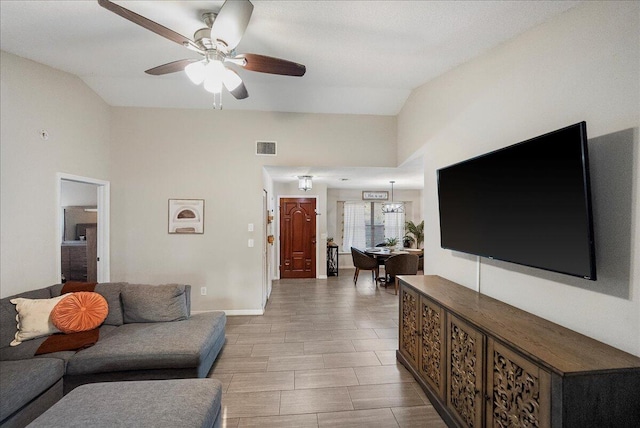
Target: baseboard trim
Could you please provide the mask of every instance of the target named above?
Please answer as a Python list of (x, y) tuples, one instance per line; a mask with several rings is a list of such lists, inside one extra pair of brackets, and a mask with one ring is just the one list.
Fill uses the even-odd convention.
[(243, 310), (207, 310), (195, 311), (191, 311), (192, 314), (205, 313), (207, 312), (222, 311), (228, 316), (245, 316), (250, 315), (248, 316), (259, 315), (264, 315), (264, 311), (260, 309), (247, 309)]
[(328, 276), (326, 275), (320, 275), (319, 274), (318, 279), (328, 279)]

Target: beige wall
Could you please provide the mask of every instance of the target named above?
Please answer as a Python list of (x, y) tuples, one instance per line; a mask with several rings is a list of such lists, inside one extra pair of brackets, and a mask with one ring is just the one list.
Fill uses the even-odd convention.
[[(108, 180), (112, 177), (111, 220), (111, 276), (113, 280), (156, 283), (185, 282), (194, 285), (193, 310), (228, 309), (239, 313), (261, 309), (263, 229), (262, 189), (269, 191), (268, 205), (274, 210), (278, 199), (268, 176), (263, 173), (262, 165), (355, 166), (396, 166), (396, 117), (373, 116), (318, 115), (228, 111), (110, 108), (76, 77), (24, 59), (2, 52), (2, 267), (1, 296), (6, 296), (58, 282), (55, 260), (57, 223), (56, 172)], [(167, 202), (169, 198), (205, 198), (205, 234), (196, 236), (167, 235)], [(255, 157), (255, 140), (274, 140), (278, 142), (278, 157)], [(37, 132), (46, 128), (51, 137), (46, 141), (41, 141)], [(324, 266), (324, 252), (318, 254), (318, 267)], [(253, 249), (246, 246), (249, 238), (256, 240)], [(268, 258), (276, 265), (273, 247)], [(199, 290), (207, 286), (207, 296), (200, 296)], [(248, 223), (254, 223), (254, 232), (247, 232)], [(324, 198), (320, 209), (326, 210)], [(276, 232), (273, 224), (268, 231)]]
[[(1, 51), (0, 62), (0, 142), (1, 227), (0, 296), (5, 297), (19, 292), (42, 287), (59, 282), (56, 273), (57, 232), (59, 225), (56, 221), (59, 210), (57, 204), (56, 173), (60, 172), (105, 180), (109, 179), (109, 107), (77, 77)], [(48, 130), (49, 139), (45, 141), (38, 136), (41, 129)]]
[(411, 95), (398, 118), (398, 157), (401, 162), (417, 150), (425, 150), (425, 271), (445, 277), (472, 288), (477, 286), (477, 258), (441, 249), (439, 239), (436, 169), (586, 119), (590, 144), (597, 255), (598, 282), (592, 282), (501, 262), (481, 260), (480, 288), (482, 292), (627, 351), (640, 355), (640, 227), (638, 132), (640, 118), (640, 2), (587, 2), (417, 89)]
[[(128, 108), (114, 108), (112, 113), (111, 248), (111, 279), (133, 282), (186, 282), (194, 286), (193, 310), (223, 309), (243, 313), (260, 310), (262, 291), (262, 221), (262, 192), (265, 187), (273, 198), (279, 195), (264, 178), (262, 165), (321, 166), (396, 166), (396, 117), (293, 114), (256, 112)], [(168, 235), (167, 230), (167, 202), (169, 198), (205, 198), (205, 233), (201, 235)], [(278, 157), (260, 157), (255, 155), (255, 140), (278, 141)], [(248, 238), (255, 239), (255, 247), (248, 249)], [(207, 286), (207, 296), (200, 296), (199, 289)], [(248, 223), (254, 223), (254, 232), (247, 232)], [(323, 262), (319, 255), (319, 268)]]

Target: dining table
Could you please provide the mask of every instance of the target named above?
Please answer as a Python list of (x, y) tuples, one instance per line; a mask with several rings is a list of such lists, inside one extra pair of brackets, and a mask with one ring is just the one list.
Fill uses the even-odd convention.
[(366, 248), (364, 252), (367, 254), (379, 259), (385, 260), (392, 256), (399, 254), (409, 254), (409, 252), (402, 250), (394, 249), (390, 249), (386, 247), (374, 247), (370, 248)]
[[(410, 252), (402, 250), (395, 249), (391, 249), (387, 247), (373, 247), (371, 248), (365, 248), (364, 252), (368, 255), (372, 256), (378, 260), (380, 265), (384, 265), (384, 261), (386, 261), (389, 257), (394, 256), (400, 254), (409, 254)], [(390, 279), (385, 273), (384, 277), (375, 278), (379, 281), (384, 284), (388, 283)]]

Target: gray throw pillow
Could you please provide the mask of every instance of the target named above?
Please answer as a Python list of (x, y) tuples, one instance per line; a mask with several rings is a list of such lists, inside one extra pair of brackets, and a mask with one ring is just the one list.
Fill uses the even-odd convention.
[(121, 292), (122, 288), (126, 287), (127, 283), (123, 283), (100, 283), (95, 286), (95, 291), (103, 296), (107, 301), (109, 308), (109, 312), (104, 322), (107, 325), (119, 326), (124, 323), (123, 314), (123, 310), (121, 300)]
[(162, 322), (183, 320), (188, 319), (189, 315), (186, 302), (185, 289), (184, 285), (171, 284), (154, 286), (155, 285), (142, 285), (128, 284), (121, 289), (121, 294), (124, 312), (124, 323), (131, 323)]

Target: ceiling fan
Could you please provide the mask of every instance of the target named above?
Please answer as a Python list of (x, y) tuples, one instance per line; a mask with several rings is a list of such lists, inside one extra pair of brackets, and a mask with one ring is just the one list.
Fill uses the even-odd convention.
[(256, 54), (237, 54), (235, 50), (247, 28), (254, 6), (249, 0), (226, 0), (218, 13), (207, 12), (202, 15), (206, 27), (196, 31), (192, 40), (143, 16), (107, 0), (98, 0), (99, 5), (112, 12), (155, 33), (202, 55), (204, 59), (184, 59), (157, 66), (144, 72), (151, 75), (163, 75), (184, 70), (192, 82), (197, 85), (204, 83), (204, 89), (214, 94), (214, 108), (216, 105), (215, 96), (221, 97), (222, 85), (237, 99), (243, 99), (248, 97), (247, 89), (237, 72), (227, 67), (226, 64), (232, 64), (251, 71), (290, 76), (303, 76), (307, 70), (304, 65), (282, 59)]

